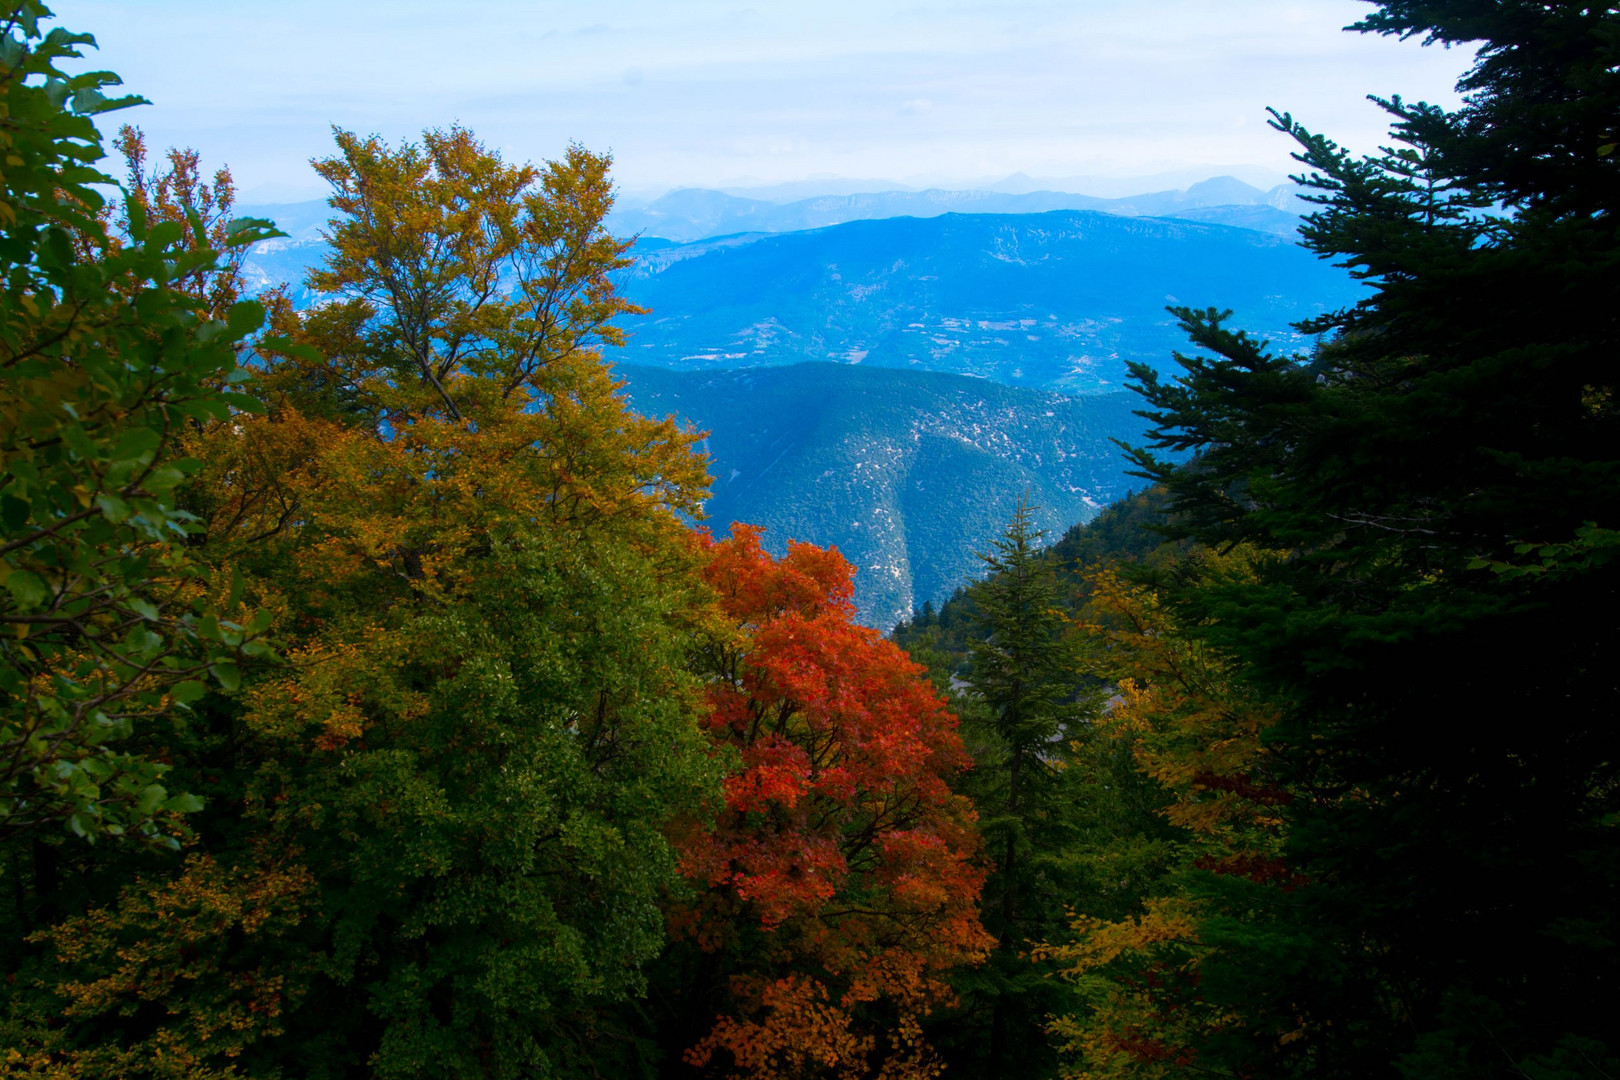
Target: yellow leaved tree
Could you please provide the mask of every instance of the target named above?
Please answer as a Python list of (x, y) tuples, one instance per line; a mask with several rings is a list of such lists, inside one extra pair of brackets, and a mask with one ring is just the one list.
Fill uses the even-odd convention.
[[(611, 320), (632, 309), (611, 284), (629, 246), (602, 228), (613, 197), (607, 158), (576, 147), (542, 167), (512, 164), (455, 127), (398, 147), (337, 131), (335, 156), (316, 164), (332, 186), (331, 256), (308, 280), (322, 300), (307, 312), (270, 304), (276, 339), (247, 360), (266, 412), (188, 428), (188, 453), (202, 465), (185, 495), (195, 522), (194, 550), (254, 605), (274, 615), (281, 660), (243, 669), (240, 689), (196, 701), (202, 735), (166, 751), (179, 771), (199, 776), (211, 813), (188, 863), (151, 869), (116, 898), (35, 937), (55, 958), (47, 980), (68, 1018), (27, 1036), (84, 1074), (116, 1064), (121, 1076), (164, 1075), (167, 1061), (207, 1076), (266, 1075), (299, 1061), (324, 1076), (432, 1077), (564, 1075), (637, 1050), (617, 1027), (665, 933), (659, 901), (678, 877), (667, 825), (696, 816), (718, 790), (721, 769), (698, 725), (705, 705), (687, 658), (714, 616), (696, 542), (681, 514), (697, 512), (708, 479), (692, 433), (630, 411), (598, 350), (619, 338)], [(169, 978), (197, 954), (212, 956), (211, 978)], [(156, 1011), (142, 988), (167, 987)]]
[[(1269, 932), (1274, 909), (1305, 883), (1283, 858), (1284, 823), (1279, 810), (1296, 796), (1277, 779), (1262, 737), (1280, 716), (1277, 707), (1243, 686), (1224, 657), (1182, 630), (1179, 613), (1151, 588), (1130, 582), (1114, 567), (1093, 572), (1085, 626), (1096, 671), (1119, 689), (1091, 737), (1121, 746), (1164, 795), (1159, 812), (1179, 833), (1172, 868), (1147, 888), (1130, 914), (1108, 918), (1075, 913), (1069, 938), (1042, 948), (1076, 990), (1079, 1007), (1050, 1023), (1070, 1078), (1164, 1080), (1207, 1068), (1227, 1076), (1229, 1065), (1257, 1048), (1275, 1049), (1298, 1039), (1297, 1029), (1257, 1030), (1226, 1001), (1234, 966), (1251, 961), (1253, 937)], [(1249, 580), (1262, 556), (1242, 549), (1222, 556), (1202, 551), (1187, 556), (1183, 572), (1208, 580), (1234, 576)]]

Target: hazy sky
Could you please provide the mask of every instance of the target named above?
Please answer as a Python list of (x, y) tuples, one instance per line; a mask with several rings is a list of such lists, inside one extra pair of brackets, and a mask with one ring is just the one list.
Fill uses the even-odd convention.
[(229, 162), (248, 199), (308, 198), (323, 192), (306, 162), (329, 151), (331, 124), (397, 139), (459, 120), (514, 159), (554, 157), (570, 139), (615, 153), (617, 178), (629, 192), (652, 192), (677, 186), (732, 186), (838, 176), (957, 186), (1006, 176), (1143, 175), (1196, 166), (1249, 165), (1281, 175), (1290, 169), (1287, 140), (1266, 128), (1264, 107), (1275, 104), (1352, 147), (1371, 150), (1385, 129), (1369, 92), (1446, 102), (1469, 54), (1341, 32), (1367, 8), (1355, 0), (1007, 0), (778, 0), (752, 7), (707, 0), (102, 0), (57, 0), (61, 25), (94, 33), (102, 46), (94, 66), (112, 69), (154, 105), (122, 114), (143, 127), (155, 145), (195, 145), (209, 162)]

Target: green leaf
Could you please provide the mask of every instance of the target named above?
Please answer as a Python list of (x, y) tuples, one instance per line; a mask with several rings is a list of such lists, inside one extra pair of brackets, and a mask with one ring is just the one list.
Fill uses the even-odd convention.
[(204, 697), (207, 693), (207, 685), (197, 680), (185, 680), (174, 685), (169, 692), (173, 701), (179, 704), (188, 704)]
[(170, 798), (164, 802), (162, 808), (167, 811), (179, 813), (195, 813), (205, 809), (205, 803), (203, 799), (191, 793), (185, 793)]
[(209, 667), (211, 672), (222, 687), (228, 691), (236, 691), (240, 685), (240, 676), (237, 668), (233, 663), (225, 662), (216, 662)]
[(262, 402), (255, 396), (240, 393), (222, 392), (219, 396), (226, 402), (245, 412), (253, 414), (264, 414), (268, 411)]
[(168, 797), (167, 791), (162, 785), (152, 784), (142, 789), (135, 803), (135, 811), (142, 816), (149, 816), (159, 809)]
[(130, 507), (123, 499), (111, 494), (104, 493), (96, 496), (95, 502), (107, 519), (115, 523), (122, 523), (128, 520), (130, 516)]
[(73, 111), (83, 114), (93, 114), (104, 110), (108, 104), (108, 99), (97, 89), (93, 87), (85, 87), (78, 90), (74, 95), (72, 105)]
[(226, 225), (227, 247), (234, 247), (289, 235), (277, 227), (272, 220), (256, 218), (236, 218)]
[(32, 572), (18, 570), (6, 577), (5, 586), (20, 606), (33, 607), (43, 602), (48, 592), (45, 582)]
[(252, 300), (235, 303), (228, 311), (226, 321), (229, 335), (234, 339), (238, 339), (259, 329), (265, 322), (265, 310), (262, 304)]

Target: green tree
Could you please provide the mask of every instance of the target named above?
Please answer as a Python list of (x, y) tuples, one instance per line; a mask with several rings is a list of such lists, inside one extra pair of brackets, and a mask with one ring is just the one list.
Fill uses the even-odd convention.
[(1061, 929), (1074, 889), (1065, 849), (1077, 837), (1084, 804), (1085, 771), (1076, 768), (1075, 745), (1098, 702), (1082, 689), (1074, 643), (1053, 559), (1043, 558), (1030, 504), (1022, 500), (1003, 534), (982, 557), (988, 575), (971, 589), (979, 636), (971, 643), (967, 693), (959, 697), (964, 737), (976, 760), (965, 784), (979, 810), (981, 832), (994, 867), (983, 892), (983, 924), (997, 941), (987, 968), (959, 975), (964, 1008), (944, 1026), (957, 1028), (948, 1043), (957, 1071), (989, 1076), (1048, 1075), (1057, 1064), (1044, 1035), (1045, 1018), (1065, 991), (1030, 954), (1033, 946)]
[[(1263, 563), (1255, 580), (1215, 581), (1183, 596), (1185, 624), (1244, 664), (1244, 676), (1290, 707), (1267, 737), (1285, 782), (1313, 795), (1289, 805), (1287, 857), (1310, 881), (1308, 921), (1317, 944), (1337, 950), (1350, 981), (1299, 992), (1315, 1075), (1532, 1076), (1548, 1061), (1589, 1061), (1568, 1075), (1601, 1075), (1612, 1021), (1620, 895), (1620, 737), (1612, 720), (1620, 705), (1610, 660), (1619, 642), (1620, 565), (1612, 557), (1620, 512), (1620, 410), (1613, 399), (1620, 259), (1614, 217), (1620, 185), (1613, 118), (1620, 114), (1620, 13), (1600, 5), (1385, 1), (1354, 29), (1479, 48), (1456, 111), (1389, 98), (1392, 147), (1359, 159), (1283, 114), (1275, 125), (1293, 137), (1322, 207), (1302, 231), (1309, 247), (1348, 266), (1371, 287), (1364, 302), (1308, 325), (1332, 336), (1311, 358), (1277, 356), (1211, 311), (1177, 311), (1201, 354), (1180, 358), (1185, 372), (1173, 382), (1135, 367), (1156, 430), (1136, 464), (1168, 489), (1181, 532), (1212, 546), (1245, 541), (1287, 554)], [(1182, 466), (1154, 456), (1163, 450), (1194, 451)]]
[(34, 0), (17, 0), (0, 11), (0, 134), (5, 196), (0, 205), (0, 462), (0, 814), (0, 841), (59, 824), (84, 837), (131, 835), (172, 845), (181, 813), (198, 809), (196, 798), (165, 786), (166, 764), (130, 744), (131, 735), (201, 696), (211, 683), (234, 688), (241, 654), (262, 653), (266, 621), (210, 585), (206, 568), (186, 546), (191, 522), (175, 491), (197, 467), (180, 446), (186, 428), (258, 404), (233, 388), (248, 377), (237, 361), (237, 347), (264, 319), (257, 302), (226, 303), (205, 311), (184, 284), (269, 231), (250, 221), (208, 237), (199, 217), (154, 222), (138, 198), (125, 202), (123, 237), (108, 236), (96, 185), (111, 182), (95, 165), (105, 156), (93, 117), (140, 101), (102, 94), (119, 80), (105, 72), (65, 75), (58, 65), (79, 57), (90, 36), (41, 26), (50, 13)]
[[(592, 343), (614, 339), (610, 319), (628, 307), (608, 281), (625, 248), (601, 227), (613, 200), (607, 158), (576, 148), (542, 168), (507, 163), (462, 129), (397, 147), (337, 132), (338, 155), (317, 165), (333, 186), (332, 256), (309, 282), (332, 298), (289, 329), (311, 352), (274, 359), (263, 377), (272, 415), (211, 442), (209, 542), (287, 610), (295, 668), (249, 686), (238, 721), (271, 763), (249, 781), (251, 821), (281, 848), (301, 850), (324, 912), (312, 929), (325, 967), (284, 1036), (308, 1075), (505, 1076), (621, 1071), (637, 1056), (616, 1018), (665, 940), (659, 898), (677, 880), (666, 825), (697, 813), (720, 779), (698, 724), (703, 699), (686, 659), (709, 594), (696, 573), (698, 553), (678, 512), (696, 512), (708, 479), (689, 432), (630, 413)], [(262, 541), (292, 504), (297, 522)]]
[[(1301, 912), (1308, 884), (1283, 857), (1284, 826), (1279, 810), (1301, 795), (1280, 784), (1265, 739), (1279, 711), (1239, 678), (1242, 668), (1181, 624), (1153, 587), (1127, 578), (1151, 578), (1140, 565), (1095, 567), (1084, 615), (1088, 666), (1117, 689), (1085, 747), (1107, 816), (1075, 845), (1075, 860), (1090, 871), (1075, 895), (1069, 927), (1040, 950), (1075, 991), (1049, 1025), (1070, 1077), (1148, 1080), (1198, 1074), (1241, 1076), (1281, 1073), (1308, 1063), (1312, 1049), (1297, 1002), (1341, 967), (1331, 937), (1319, 949)], [(1206, 579), (1252, 579), (1258, 554), (1245, 548), (1222, 554), (1202, 549), (1178, 553), (1170, 580), (1182, 590)]]

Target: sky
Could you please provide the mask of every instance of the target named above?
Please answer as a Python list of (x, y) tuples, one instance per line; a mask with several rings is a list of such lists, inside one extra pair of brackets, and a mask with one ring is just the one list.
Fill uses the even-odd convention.
[(921, 186), (971, 187), (1019, 173), (1041, 178), (1094, 178), (1066, 188), (1107, 187), (1102, 178), (1158, 177), (1165, 187), (1228, 171), (1253, 183), (1278, 182), (1291, 168), (1289, 140), (1267, 127), (1266, 106), (1288, 110), (1309, 126), (1360, 152), (1375, 149), (1386, 125), (1369, 92), (1453, 105), (1452, 85), (1471, 60), (1467, 52), (1342, 32), (1368, 8), (1357, 0), (1003, 0), (774, 0), (754, 6), (694, 0), (55, 0), (60, 25), (93, 33), (101, 46), (89, 66), (113, 70), (153, 105), (115, 115), (143, 127), (151, 146), (191, 145), (211, 164), (228, 163), (246, 202), (294, 201), (324, 194), (307, 162), (331, 151), (331, 125), (399, 141), (458, 122), (513, 160), (555, 158), (570, 141), (614, 153), (616, 178), (628, 196), (647, 198), (678, 186), (737, 188), (846, 178)]

